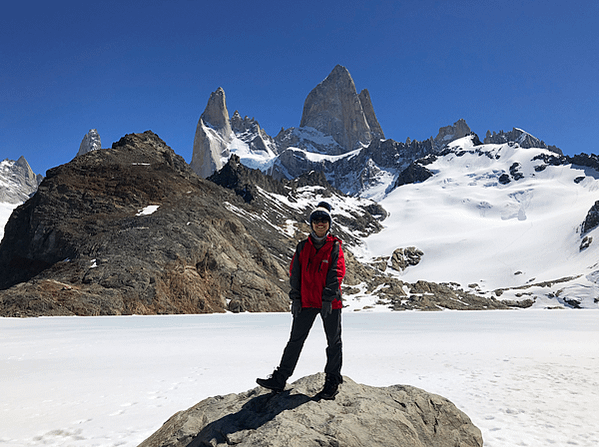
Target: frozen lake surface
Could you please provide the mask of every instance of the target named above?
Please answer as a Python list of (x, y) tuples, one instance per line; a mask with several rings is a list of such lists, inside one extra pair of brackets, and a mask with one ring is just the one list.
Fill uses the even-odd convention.
[[(255, 378), (267, 376), (277, 364), (288, 336), (291, 318), (289, 314), (274, 314), (102, 317), (63, 317), (27, 319), (0, 319), (0, 447), (27, 446), (136, 446), (161, 426), (167, 418), (209, 396), (243, 391), (255, 387)], [(523, 311), (437, 312), (344, 312), (344, 374), (359, 383), (376, 386), (408, 384), (445, 396), (465, 412), (482, 431), (485, 447), (542, 446), (599, 446), (599, 310), (527, 310)], [(321, 371), (324, 365), (324, 334), (318, 320), (306, 344), (293, 380)]]

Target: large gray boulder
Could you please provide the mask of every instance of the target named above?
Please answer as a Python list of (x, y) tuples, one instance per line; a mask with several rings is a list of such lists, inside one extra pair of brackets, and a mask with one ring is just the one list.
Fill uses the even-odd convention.
[(335, 401), (317, 401), (312, 398), (322, 387), (324, 377), (323, 373), (301, 378), (281, 393), (274, 394), (258, 387), (246, 392), (208, 398), (189, 409), (175, 414), (156, 432), (138, 447), (230, 446), (307, 447), (337, 446), (354, 447), (394, 446), (411, 447), (479, 447), (483, 445), (481, 433), (468, 417), (447, 399), (411, 386), (397, 385), (380, 388), (359, 384), (345, 377)]

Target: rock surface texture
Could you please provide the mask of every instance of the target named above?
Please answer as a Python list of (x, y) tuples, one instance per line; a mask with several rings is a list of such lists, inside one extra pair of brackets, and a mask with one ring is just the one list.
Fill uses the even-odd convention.
[(155, 433), (138, 447), (230, 446), (291, 447), (365, 447), (388, 446), (415, 447), (479, 447), (483, 445), (481, 432), (462, 411), (445, 398), (411, 386), (397, 385), (380, 388), (358, 384), (346, 377), (338, 395), (334, 401), (316, 401), (312, 398), (322, 387), (325, 375), (318, 374), (297, 380), (283, 392), (274, 394), (258, 387), (243, 393), (211, 397), (186, 410), (175, 414)]

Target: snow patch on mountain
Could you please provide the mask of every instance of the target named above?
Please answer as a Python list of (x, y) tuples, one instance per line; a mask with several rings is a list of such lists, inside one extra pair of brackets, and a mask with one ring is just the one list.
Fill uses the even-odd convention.
[(259, 169), (264, 172), (268, 172), (273, 164), (275, 157), (274, 152), (269, 148), (266, 150), (256, 150), (251, 148), (249, 143), (233, 132), (228, 148), (228, 152), (221, 157), (221, 164), (224, 166), (227, 162), (232, 154), (238, 155), (242, 163), (242, 164), (252, 169)]
[(9, 219), (13, 211), (19, 204), (5, 203), (0, 203), (0, 243), (4, 235), (4, 230), (5, 226)]

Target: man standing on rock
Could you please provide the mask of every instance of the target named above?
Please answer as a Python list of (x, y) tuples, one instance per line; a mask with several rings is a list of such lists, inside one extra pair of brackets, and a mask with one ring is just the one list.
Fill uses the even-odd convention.
[(341, 285), (345, 272), (345, 262), (340, 239), (330, 234), (331, 222), (331, 205), (321, 201), (311, 213), (309, 219), (312, 232), (309, 237), (298, 244), (290, 266), (290, 295), (293, 321), (289, 340), (284, 350), (279, 367), (266, 379), (257, 378), (257, 384), (275, 391), (283, 391), (287, 380), (292, 374), (296, 366), (305, 341), (318, 314), (321, 315), (327, 340), (325, 373), (326, 377), (323, 389), (315, 398), (333, 400), (338, 393), (338, 387), (342, 382), (341, 370), (342, 362), (341, 318), (342, 303), (341, 298)]

